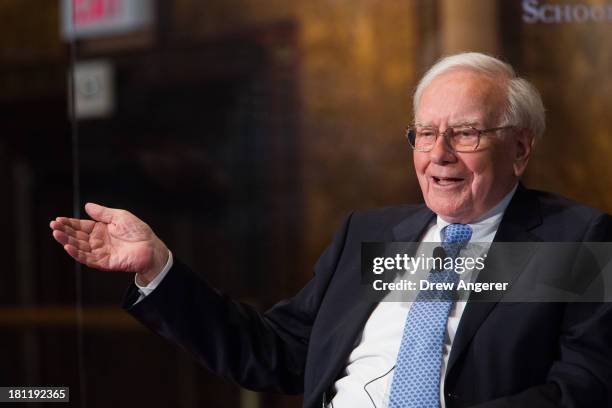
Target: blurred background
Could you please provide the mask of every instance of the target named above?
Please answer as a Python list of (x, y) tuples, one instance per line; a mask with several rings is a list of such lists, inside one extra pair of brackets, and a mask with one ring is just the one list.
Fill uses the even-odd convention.
[(541, 90), (548, 113), (547, 133), (537, 147), (524, 183), (529, 187), (554, 191), (612, 213), (611, 133), (612, 123), (612, 2), (606, 0), (131, 0), (0, 0), (0, 181), (1, 243), (4, 271), (0, 276), (0, 386), (70, 386), (72, 407), (300, 407), (301, 397), (253, 393), (211, 375), (181, 350), (152, 335), (118, 307), (132, 276), (79, 269), (53, 240), (47, 223), (58, 215), (79, 215), (88, 200), (129, 210), (146, 220), (177, 256), (220, 289), (263, 310), (303, 286), (341, 219), (353, 209), (421, 201), (404, 132), (411, 119), (411, 94), (421, 73), (441, 56), (461, 51), (483, 51), (508, 61)]

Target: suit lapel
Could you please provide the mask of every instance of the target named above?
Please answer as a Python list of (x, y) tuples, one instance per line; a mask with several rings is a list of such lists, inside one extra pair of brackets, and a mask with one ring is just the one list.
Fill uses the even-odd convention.
[(435, 214), (424, 205), (410, 216), (406, 218), (392, 229), (390, 233), (390, 241), (405, 242), (418, 242), (423, 234), (426, 227), (431, 223), (435, 216)]
[[(485, 267), (478, 276), (477, 282), (487, 281), (492, 282), (510, 282), (509, 287), (517, 279), (531, 255), (530, 251), (521, 251), (518, 247), (500, 245), (496, 247), (496, 243), (509, 242), (530, 242), (540, 240), (529, 231), (542, 223), (539, 204), (529, 191), (520, 184), (503, 217), (490, 249)], [(452, 345), (447, 372), (447, 383), (451, 383), (454, 373), (453, 369), (482, 324), (503, 295), (500, 291), (491, 296), (481, 293), (472, 292), (467, 303)], [(503, 270), (503, 276), (496, 274)], [(487, 301), (482, 301), (485, 297)]]

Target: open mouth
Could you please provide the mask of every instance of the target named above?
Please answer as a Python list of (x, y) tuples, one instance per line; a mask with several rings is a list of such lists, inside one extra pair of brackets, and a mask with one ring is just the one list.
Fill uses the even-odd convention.
[(432, 178), (435, 184), (441, 186), (450, 186), (455, 185), (463, 181), (464, 180), (463, 178), (449, 177), (440, 177), (432, 176)]

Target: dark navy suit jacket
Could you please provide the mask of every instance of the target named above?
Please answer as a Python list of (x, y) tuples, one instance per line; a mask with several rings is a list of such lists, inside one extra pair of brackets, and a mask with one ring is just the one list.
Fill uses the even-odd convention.
[[(265, 313), (230, 299), (204, 282), (178, 260), (155, 291), (140, 302), (134, 304), (138, 296), (137, 288), (132, 284), (124, 300), (124, 308), (138, 320), (158, 334), (190, 351), (211, 371), (251, 389), (304, 395), (304, 406), (308, 408), (320, 407), (324, 392), (328, 395), (336, 379), (343, 374), (348, 357), (376, 303), (368, 300), (360, 281), (361, 242), (418, 241), (435, 215), (422, 204), (354, 212), (344, 221), (331, 244), (317, 262), (312, 280), (292, 298), (281, 302)], [(453, 343), (445, 380), (445, 398), (447, 407), (612, 407), (612, 303), (528, 303), (467, 302)], [(552, 194), (528, 190), (520, 185), (506, 210), (493, 242), (558, 242), (611, 241), (611, 216)]]

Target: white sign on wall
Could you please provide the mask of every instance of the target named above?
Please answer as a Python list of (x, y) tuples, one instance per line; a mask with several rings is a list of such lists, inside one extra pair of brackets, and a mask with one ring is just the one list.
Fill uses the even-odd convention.
[(145, 28), (153, 23), (154, 8), (153, 0), (61, 0), (62, 35), (68, 40), (116, 35)]
[[(108, 61), (100, 60), (81, 62), (75, 63), (73, 67), (74, 81), (73, 109), (77, 119), (88, 119), (108, 117), (113, 113), (115, 107), (114, 74), (113, 66)], [(69, 93), (73, 90), (69, 88)]]

